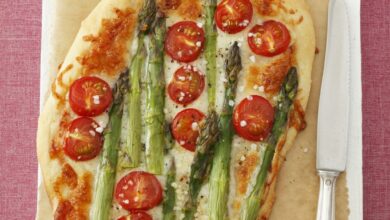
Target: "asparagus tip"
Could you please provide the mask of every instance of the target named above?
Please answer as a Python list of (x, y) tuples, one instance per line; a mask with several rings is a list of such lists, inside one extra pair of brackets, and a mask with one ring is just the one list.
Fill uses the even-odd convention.
[(139, 23), (138, 30), (140, 33), (148, 33), (150, 30), (152, 25), (155, 20), (157, 9), (156, 0), (145, 0), (144, 3), (144, 4), (139, 14), (138, 21), (139, 19)]

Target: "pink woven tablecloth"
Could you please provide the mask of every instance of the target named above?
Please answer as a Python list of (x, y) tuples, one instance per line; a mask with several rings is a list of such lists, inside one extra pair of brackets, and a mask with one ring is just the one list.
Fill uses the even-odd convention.
[(390, 133), (390, 113), (390, 10), (390, 1), (386, 0), (363, 0), (361, 8), (362, 48), (362, 69), (363, 73), (362, 77), (363, 91), (363, 163), (364, 185), (364, 217), (368, 220), (390, 220)]
[[(9, 220), (33, 219), (35, 215), (36, 203), (37, 162), (35, 150), (35, 139), (39, 102), (39, 71), (40, 49), (41, 13), (41, 0), (16, 0), (10, 1), (0, 0), (0, 114), (1, 118), (0, 131), (0, 219)], [(363, 91), (363, 123), (364, 161), (364, 217), (368, 220), (390, 220), (390, 135), (386, 134), (390, 131), (390, 104), (390, 6), (389, 0), (362, 0), (362, 13)]]

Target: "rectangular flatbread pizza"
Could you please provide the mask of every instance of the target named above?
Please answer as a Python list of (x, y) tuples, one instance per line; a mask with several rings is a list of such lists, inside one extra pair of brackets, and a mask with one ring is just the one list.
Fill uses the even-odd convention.
[(137, 0), (102, 0), (84, 21), (51, 86), (50, 93), (39, 119), (37, 142), (37, 151), (45, 185), (53, 211), (50, 217), (59, 220), (89, 219), (93, 220), (164, 219), (211, 219), (216, 220), (231, 219), (252, 220), (269, 218), (276, 197), (275, 186), (281, 165), (298, 132), (305, 128), (305, 111), (310, 91), (312, 65), (315, 53), (315, 39), (312, 19), (304, 0)]

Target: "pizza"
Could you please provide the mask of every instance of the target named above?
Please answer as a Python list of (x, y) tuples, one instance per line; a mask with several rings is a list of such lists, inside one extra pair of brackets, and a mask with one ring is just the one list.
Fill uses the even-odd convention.
[(51, 86), (49, 95), (39, 118), (37, 141), (37, 152), (45, 186), (53, 211), (47, 219), (63, 220), (90, 219), (94, 220), (163, 219), (236, 219), (249, 220), (269, 218), (275, 198), (275, 185), (280, 167), (298, 132), (305, 128), (305, 110), (310, 92), (312, 63), (315, 55), (315, 37), (311, 16), (304, 0), (102, 0), (84, 21)]

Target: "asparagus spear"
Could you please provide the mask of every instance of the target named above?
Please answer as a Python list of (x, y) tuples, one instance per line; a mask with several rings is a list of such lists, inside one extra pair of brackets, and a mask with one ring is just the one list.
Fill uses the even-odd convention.
[(231, 47), (227, 58), (225, 61), (225, 67), (227, 82), (225, 85), (225, 95), (223, 107), (220, 116), (219, 127), (221, 131), (221, 136), (215, 147), (215, 152), (210, 176), (209, 203), (209, 220), (218, 220), (225, 219), (227, 204), (229, 177), (229, 173), (230, 157), (234, 132), (232, 124), (233, 105), (229, 104), (235, 97), (238, 75), (242, 68), (240, 53), (240, 51), (236, 41), (232, 47)]
[(157, 174), (161, 174), (163, 170), (165, 137), (164, 131), (165, 119), (164, 112), (165, 96), (164, 65), (164, 39), (166, 30), (165, 25), (165, 17), (159, 16), (156, 21), (150, 39), (148, 61), (148, 68), (146, 80), (146, 111), (145, 115), (146, 127), (146, 164), (149, 172)]
[(175, 213), (174, 208), (176, 197), (175, 193), (175, 189), (173, 188), (172, 183), (174, 183), (176, 176), (176, 169), (175, 164), (173, 158), (169, 169), (167, 174), (166, 183), (164, 194), (163, 209), (163, 220), (174, 220), (175, 218)]
[(132, 61), (130, 68), (130, 74), (129, 74), (131, 78), (130, 83), (131, 88), (128, 95), (128, 127), (127, 146), (123, 150), (123, 154), (120, 161), (120, 168), (126, 168), (136, 167), (139, 165), (140, 161), (142, 147), (141, 140), (141, 136), (142, 128), (140, 103), (141, 87), (140, 82), (142, 67), (145, 61), (146, 53), (143, 40), (145, 36), (141, 35), (138, 39), (138, 46), (137, 51)]
[(291, 67), (289, 71), (280, 91), (276, 108), (276, 112), (274, 120), (274, 124), (272, 129), (271, 134), (267, 141), (267, 144), (260, 170), (257, 175), (256, 180), (255, 186), (246, 200), (245, 205), (241, 211), (241, 220), (256, 220), (261, 207), (261, 203), (265, 186), (265, 182), (267, 177), (268, 171), (272, 163), (277, 143), (280, 137), (285, 130), (289, 111), (297, 92), (298, 80), (297, 71), (295, 67)]
[(205, 58), (207, 62), (206, 67), (206, 75), (208, 82), (208, 98), (209, 108), (213, 109), (215, 107), (216, 85), (216, 62), (217, 32), (214, 17), (217, 1), (215, 0), (205, 0), (205, 39), (206, 37), (205, 46)]
[(109, 122), (104, 132), (104, 142), (102, 155), (100, 159), (100, 163), (98, 167), (96, 181), (96, 191), (94, 197), (94, 201), (92, 209), (92, 219), (97, 220), (105, 220), (109, 219), (109, 214), (113, 197), (113, 193), (115, 181), (116, 168), (118, 157), (119, 142), (121, 130), (121, 125), (123, 109), (123, 96), (127, 93), (128, 87), (128, 70), (127, 72), (122, 73), (115, 86), (114, 90), (114, 100), (109, 113)]
[(144, 5), (138, 17), (138, 47), (130, 66), (130, 89), (128, 94), (129, 100), (128, 99), (129, 118), (128, 127), (129, 133), (127, 139), (127, 145), (124, 149), (124, 153), (121, 158), (120, 163), (120, 168), (130, 168), (139, 166), (142, 148), (141, 137), (142, 128), (141, 115), (141, 108), (140, 110), (141, 102), (140, 98), (141, 92), (141, 77), (145, 61), (146, 53), (144, 42), (145, 35), (149, 32), (156, 15), (157, 8), (155, 0), (145, 0)]
[(214, 110), (210, 110), (205, 121), (199, 126), (200, 130), (200, 134), (197, 140), (197, 145), (194, 159), (192, 163), (191, 168), (189, 184), (189, 194), (190, 198), (186, 203), (184, 212), (185, 216), (184, 219), (186, 220), (193, 219), (196, 211), (197, 205), (197, 198), (200, 191), (202, 185), (207, 179), (209, 175), (210, 171), (210, 166), (212, 162), (213, 156), (214, 146), (217, 140), (219, 135), (218, 122), (218, 118), (217, 114)]
[(190, 180), (189, 185), (190, 199), (186, 202), (184, 213), (185, 215), (184, 220), (193, 219), (197, 206), (197, 198), (202, 185), (209, 175), (210, 171), (210, 167), (213, 157), (214, 145), (217, 140), (219, 135), (218, 124), (218, 117), (215, 111), (216, 77), (216, 56), (217, 32), (214, 20), (214, 15), (216, 7), (216, 0), (206, 0), (205, 5), (205, 35), (206, 39), (205, 46), (205, 59), (207, 60), (206, 69), (206, 75), (208, 82), (208, 99), (209, 109), (207, 118), (204, 124), (200, 128), (201, 132), (197, 141), (197, 145), (194, 160), (191, 166)]

